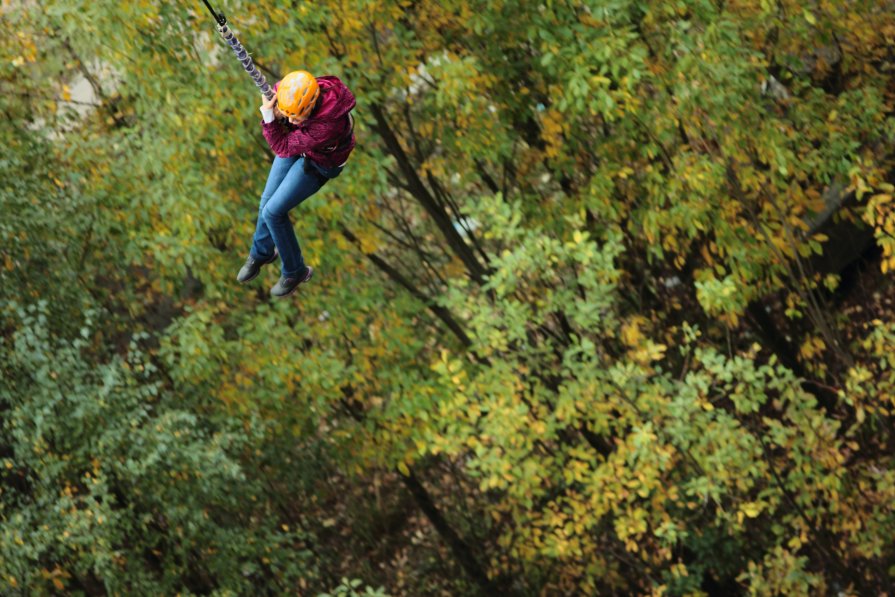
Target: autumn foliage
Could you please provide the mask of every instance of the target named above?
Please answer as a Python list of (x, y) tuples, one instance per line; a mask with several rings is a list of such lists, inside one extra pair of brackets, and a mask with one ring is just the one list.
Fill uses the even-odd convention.
[(219, 6), (270, 81), (295, 68), (339, 76), (355, 92), (357, 147), (342, 175), (292, 213), (301, 247), (317, 275), (293, 299), (270, 300), (276, 266), (246, 287), (234, 281), (249, 244), (271, 154), (260, 133), (260, 96), (219, 37), (202, 2), (66, 2), (0, 4), (0, 240), (0, 594), (597, 595), (884, 595), (895, 581), (895, 317), (891, 277), (895, 267), (895, 13), (888, 1), (603, 0), (589, 3), (332, 0), (288, 3), (229, 1)]

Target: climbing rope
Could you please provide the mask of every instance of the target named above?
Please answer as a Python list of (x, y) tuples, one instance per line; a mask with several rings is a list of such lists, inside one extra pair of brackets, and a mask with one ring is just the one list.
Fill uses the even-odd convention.
[(269, 100), (273, 98), (275, 94), (273, 90), (262, 73), (256, 68), (248, 52), (229, 28), (227, 25), (226, 17), (221, 13), (216, 12), (209, 3), (208, 0), (202, 0), (211, 13), (218, 25), (218, 31), (230, 47), (246, 72), (250, 75), (256, 85), (265, 97)]

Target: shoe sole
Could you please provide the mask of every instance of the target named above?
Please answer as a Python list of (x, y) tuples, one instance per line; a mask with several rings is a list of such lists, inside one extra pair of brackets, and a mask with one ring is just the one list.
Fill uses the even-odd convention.
[(272, 295), (276, 298), (284, 298), (289, 296), (295, 293), (300, 285), (305, 283), (309, 281), (312, 277), (314, 271), (312, 266), (308, 266), (309, 270), (308, 274), (305, 279), (304, 279), (297, 284), (295, 286), (293, 289), (286, 293), (281, 295)]
[(273, 256), (270, 260), (266, 261), (260, 265), (257, 272), (252, 276), (241, 281), (237, 280), (239, 282), (243, 284), (247, 283), (256, 278), (260, 273), (263, 266), (271, 263), (275, 261), (279, 254), (275, 252)]

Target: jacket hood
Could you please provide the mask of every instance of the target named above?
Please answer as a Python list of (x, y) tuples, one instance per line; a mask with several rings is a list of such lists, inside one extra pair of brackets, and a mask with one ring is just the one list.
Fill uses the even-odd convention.
[(355, 107), (356, 103), (355, 97), (351, 91), (342, 83), (340, 79), (334, 76), (321, 76), (316, 78), (321, 92), (322, 100), (317, 110), (312, 114), (312, 118), (322, 120), (334, 120), (342, 117)]

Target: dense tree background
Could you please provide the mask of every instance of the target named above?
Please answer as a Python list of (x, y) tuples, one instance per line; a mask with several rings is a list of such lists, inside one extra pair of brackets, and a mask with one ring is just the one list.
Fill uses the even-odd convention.
[(297, 67), (341, 77), (357, 94), (357, 148), (343, 174), (293, 213), (302, 247), (319, 274), (292, 299), (270, 300), (276, 267), (246, 287), (234, 282), (248, 246), (271, 155), (258, 127), (260, 97), (217, 34), (201, 2), (4, 1), (0, 10), (0, 209), (0, 594), (587, 595), (877, 595), (895, 583), (895, 317), (890, 273), (895, 269), (895, 81), (895, 12), (888, 0), (602, 0), (579, 4), (562, 2), (326, 0), (288, 3), (227, 1), (219, 6), (271, 81)]

